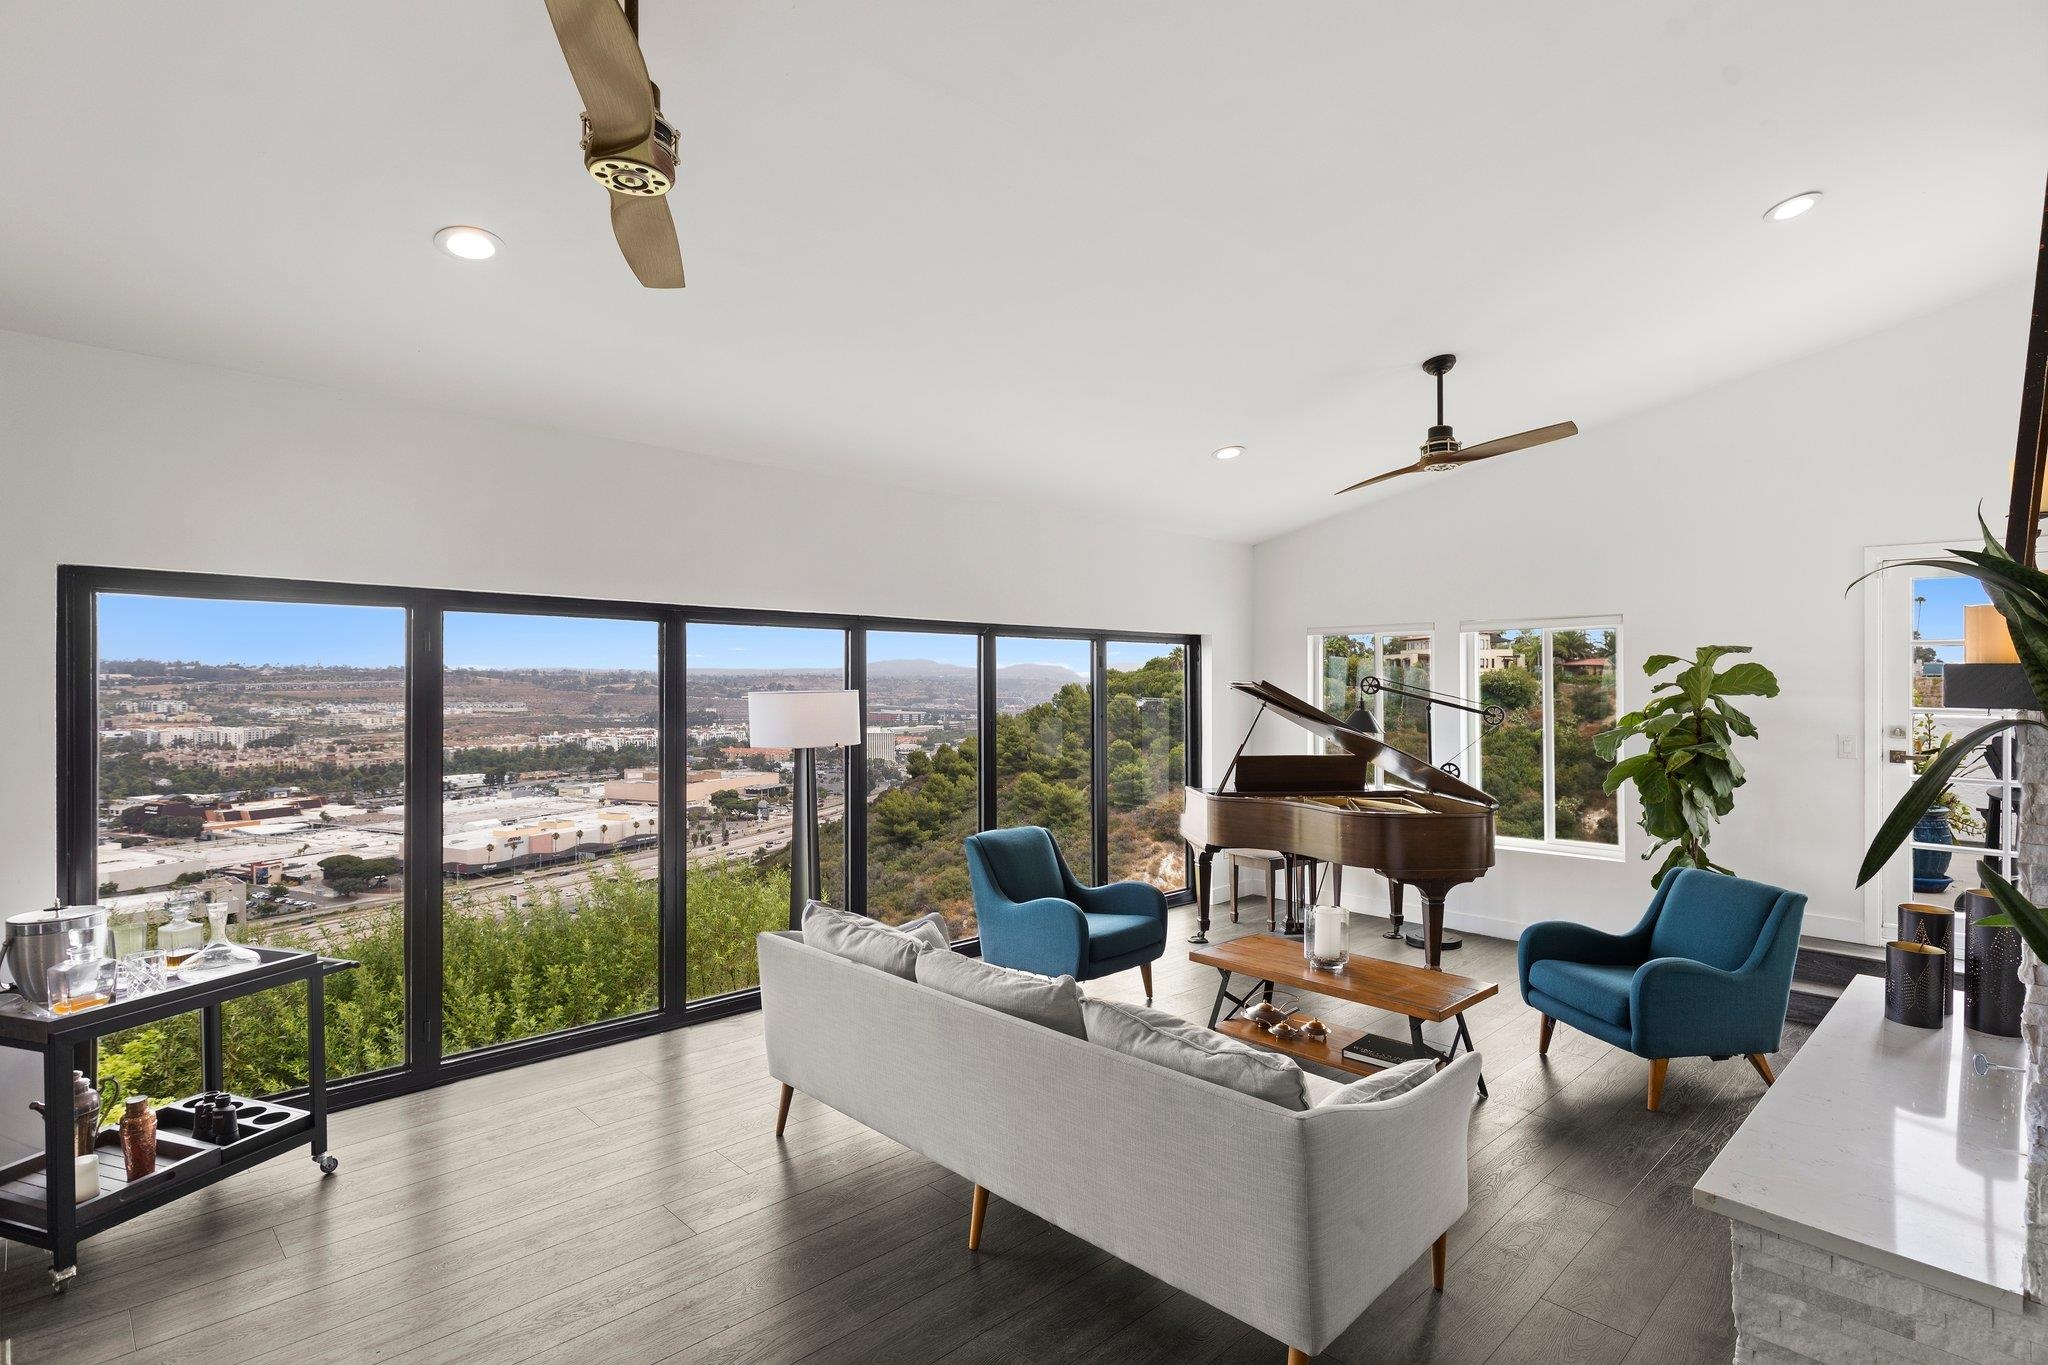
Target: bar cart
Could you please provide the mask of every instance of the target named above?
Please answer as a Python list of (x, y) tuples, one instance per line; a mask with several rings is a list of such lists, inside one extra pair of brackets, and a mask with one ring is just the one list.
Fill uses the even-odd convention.
[[(52, 1290), (60, 1294), (75, 1275), (79, 1241), (290, 1150), (306, 1145), (323, 1175), (334, 1173), (339, 1161), (327, 1151), (327, 1109), (325, 1088), (324, 977), (357, 964), (293, 949), (256, 948), (260, 961), (243, 968), (67, 1015), (51, 1016), (15, 994), (0, 995), (0, 1045), (42, 1053), (45, 1154), (0, 1167), (0, 1237), (50, 1251)], [(166, 1105), (159, 1113), (159, 1158), (156, 1171), (128, 1184), (115, 1143), (110, 1150), (102, 1134), (99, 1195), (76, 1203), (73, 1159), (72, 1071), (91, 1071), (89, 1045), (105, 1035), (195, 1011), (200, 1015), (203, 1091), (224, 1090), (221, 1007), (226, 1001), (302, 981), (307, 989), (308, 1085), (302, 1106), (244, 1100), (244, 1131), (226, 1145), (203, 1141), (190, 1133), (190, 1102)]]

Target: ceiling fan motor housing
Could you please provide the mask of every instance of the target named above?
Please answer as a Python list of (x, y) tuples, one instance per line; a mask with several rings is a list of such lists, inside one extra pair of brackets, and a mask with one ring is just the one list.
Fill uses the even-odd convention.
[(584, 115), (582, 144), (588, 172), (611, 192), (631, 197), (656, 197), (667, 194), (674, 186), (677, 143), (676, 129), (656, 110), (652, 135), (645, 141), (631, 147), (602, 151), (593, 150), (588, 116)]
[(1441, 472), (1457, 468), (1455, 463), (1445, 461), (1445, 457), (1455, 455), (1462, 447), (1452, 434), (1452, 428), (1447, 425), (1436, 425), (1429, 428), (1428, 439), (1419, 447), (1424, 469), (1430, 472)]

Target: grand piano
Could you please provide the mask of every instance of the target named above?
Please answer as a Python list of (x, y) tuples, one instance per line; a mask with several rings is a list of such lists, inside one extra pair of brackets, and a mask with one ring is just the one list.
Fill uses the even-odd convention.
[[(1207, 943), (1214, 855), (1233, 848), (1272, 849), (1292, 857), (1377, 870), (1397, 884), (1414, 885), (1422, 896), (1426, 965), (1440, 969), (1445, 901), (1452, 888), (1481, 876), (1494, 864), (1495, 799), (1433, 765), (1360, 731), (1271, 682), (1233, 682), (1232, 686), (1262, 703), (1253, 727), (1269, 708), (1345, 751), (1339, 754), (1245, 755), (1243, 742), (1216, 791), (1188, 788), (1180, 832), (1195, 854), (1198, 927), (1190, 942)], [(1399, 785), (1375, 785), (1374, 765)]]

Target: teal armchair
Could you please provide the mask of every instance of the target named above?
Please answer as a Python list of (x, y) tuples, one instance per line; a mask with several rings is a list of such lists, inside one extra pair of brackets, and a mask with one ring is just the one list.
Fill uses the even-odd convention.
[(1768, 1086), (1774, 1079), (1768, 1058), (1780, 1045), (1806, 897), (1775, 886), (1687, 867), (1665, 875), (1643, 919), (1625, 934), (1610, 935), (1570, 921), (1540, 922), (1523, 931), (1517, 954), (1522, 998), (1543, 1015), (1538, 1053), (1545, 1053), (1558, 1020), (1650, 1061), (1648, 1109), (1658, 1110), (1668, 1062), (1672, 1057), (1707, 1056), (1720, 1060), (1744, 1054)]
[(1167, 907), (1161, 891), (1143, 882), (1124, 882), (1095, 887), (1082, 886), (1069, 870), (1048, 830), (1038, 826), (981, 832), (965, 840), (983, 959), (993, 964), (1053, 976), (1070, 975), (1079, 980), (1095, 979), (1135, 967), (1140, 970), (1147, 999), (1152, 996), (1151, 963), (1164, 955)]

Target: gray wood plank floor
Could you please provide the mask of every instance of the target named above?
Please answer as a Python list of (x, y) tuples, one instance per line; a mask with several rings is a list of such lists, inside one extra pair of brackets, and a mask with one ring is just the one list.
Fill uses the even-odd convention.
[[(332, 1122), (340, 1173), (322, 1181), (307, 1161), (283, 1158), (85, 1243), (72, 1291), (49, 1297), (44, 1254), (12, 1246), (0, 1275), (0, 1361), (444, 1361), (1160, 1361), (1283, 1360), (1283, 1346), (997, 1198), (980, 1255), (964, 1251), (968, 1186), (954, 1175), (801, 1095), (783, 1142), (772, 1138), (775, 1086), (765, 1076), (758, 1015), (746, 1015), (344, 1112)], [(1646, 1064), (1560, 1026), (1548, 1059), (1536, 1058), (1537, 1020), (1514, 991), (1514, 944), (1470, 936), (1446, 965), (1503, 987), (1469, 1016), (1493, 1094), (1472, 1116), (1471, 1208), (1452, 1230), (1447, 1290), (1436, 1296), (1419, 1260), (1320, 1358), (1323, 1362), (1725, 1362), (1733, 1356), (1727, 1224), (1690, 1206), (1689, 1188), (1763, 1090), (1745, 1062), (1675, 1061), (1660, 1115), (1642, 1109)], [(1192, 913), (1177, 910), (1169, 954), (1155, 971), (1159, 1007), (1204, 1020), (1217, 977), (1185, 960)], [(1365, 951), (1412, 960), (1420, 955), (1377, 936), (1385, 922), (1359, 918)], [(1401, 1034), (1403, 1021), (1333, 1004), (1324, 1015)], [(1240, 926), (1223, 911), (1212, 937), (1263, 930), (1264, 906), (1253, 899)], [(1135, 972), (1088, 987), (1093, 994), (1139, 998)], [(1199, 1177), (1202, 1153), (1177, 1151), (1165, 1137), (1160, 1157)], [(1228, 1229), (1217, 1229), (1217, 1256), (1231, 1256)], [(1784, 1065), (1803, 1032), (1788, 1028)]]

